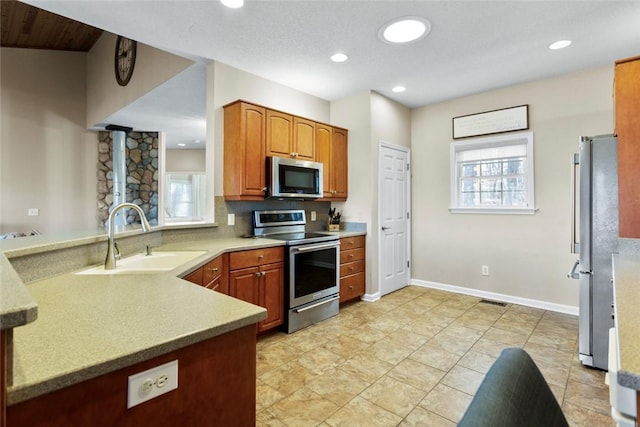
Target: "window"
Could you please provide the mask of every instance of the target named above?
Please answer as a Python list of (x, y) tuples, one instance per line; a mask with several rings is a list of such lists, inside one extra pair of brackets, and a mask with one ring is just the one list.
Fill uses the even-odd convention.
[(169, 223), (200, 222), (204, 221), (205, 201), (206, 196), (205, 189), (205, 174), (173, 173), (166, 173), (165, 202), (165, 222)]
[(533, 133), (524, 133), (494, 136), (455, 142), (451, 146), (451, 213), (502, 213), (531, 214), (535, 213), (534, 196)]

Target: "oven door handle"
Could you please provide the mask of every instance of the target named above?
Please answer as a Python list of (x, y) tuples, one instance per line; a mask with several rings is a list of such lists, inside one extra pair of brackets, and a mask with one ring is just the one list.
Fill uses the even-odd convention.
[(333, 242), (329, 243), (314, 245), (308, 245), (297, 247), (296, 248), (296, 252), (305, 252), (318, 250), (331, 248), (339, 246), (339, 242)]
[(341, 296), (337, 295), (336, 296), (326, 300), (317, 303), (312, 305), (303, 307), (303, 308), (293, 310), (297, 313), (301, 313), (303, 312), (331, 302), (338, 300)]

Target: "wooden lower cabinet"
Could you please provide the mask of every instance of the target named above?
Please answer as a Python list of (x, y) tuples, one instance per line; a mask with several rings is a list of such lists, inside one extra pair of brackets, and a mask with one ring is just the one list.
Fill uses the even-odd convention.
[(209, 289), (225, 294), (229, 295), (228, 276), (228, 254), (224, 254), (215, 258), (196, 270), (183, 277), (183, 279), (202, 286)]
[(265, 332), (279, 326), (284, 323), (284, 280), (285, 276), (284, 251), (282, 247), (233, 252), (229, 254), (229, 295), (247, 302), (263, 307), (267, 309), (267, 318), (258, 324), (258, 333)]
[[(97, 426), (207, 426), (256, 426), (256, 325), (250, 325), (143, 362), (7, 407), (7, 426)], [(174, 360), (178, 360), (178, 388), (127, 410), (127, 384), (129, 376)]]
[(366, 236), (356, 236), (339, 239), (341, 243), (340, 250), (340, 303), (347, 301), (363, 296), (365, 292), (365, 285), (366, 281), (365, 274), (366, 269), (365, 252)]
[(4, 330), (0, 330), (0, 426), (6, 426), (6, 393), (8, 382), (6, 377), (8, 372), (7, 357), (7, 350), (8, 340), (7, 336), (10, 332), (12, 335), (12, 330), (8, 331)]

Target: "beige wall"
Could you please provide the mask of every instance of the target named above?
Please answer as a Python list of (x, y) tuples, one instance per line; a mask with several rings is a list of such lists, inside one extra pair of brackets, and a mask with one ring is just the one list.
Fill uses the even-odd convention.
[(380, 292), (378, 265), (379, 242), (378, 195), (378, 158), (380, 141), (407, 147), (411, 147), (411, 110), (375, 92), (366, 91), (331, 103), (331, 123), (349, 129), (348, 151), (349, 161), (349, 196), (346, 202), (333, 204), (343, 215), (343, 221), (366, 223), (368, 230), (366, 252), (367, 269), (366, 274), (366, 299), (376, 299)]
[(117, 36), (110, 33), (104, 33), (94, 45), (87, 55), (87, 97), (86, 104), (87, 114), (86, 123), (87, 129), (104, 121), (107, 117), (120, 110), (158, 86), (192, 65), (194, 61), (139, 43), (137, 45), (137, 57), (132, 78), (127, 86), (120, 86), (116, 81), (114, 71), (114, 59), (115, 45)]
[[(613, 108), (612, 95), (613, 67), (603, 67), (582, 72), (492, 91), (414, 110), (412, 115), (413, 215), (412, 227), (413, 277), (418, 281), (439, 283), (573, 307), (578, 306), (578, 281), (565, 278), (576, 256), (569, 252), (570, 230), (571, 177), (570, 157), (576, 151), (579, 136), (613, 133)], [(529, 124), (534, 136), (535, 154), (535, 203), (539, 211), (534, 215), (449, 214), (450, 191), (449, 148), (452, 141), (451, 128), (452, 117), (529, 103)], [(481, 265), (489, 265), (490, 277), (481, 276)]]
[(166, 172), (204, 172), (206, 167), (205, 162), (205, 150), (190, 150), (171, 149), (166, 151), (165, 168)]
[[(0, 190), (0, 232), (28, 232), (33, 228), (45, 233), (95, 228), (95, 215), (97, 142), (95, 134), (86, 131), (86, 55), (82, 53), (8, 48), (1, 48), (1, 91)], [(39, 208), (40, 216), (27, 216), (27, 208)]]

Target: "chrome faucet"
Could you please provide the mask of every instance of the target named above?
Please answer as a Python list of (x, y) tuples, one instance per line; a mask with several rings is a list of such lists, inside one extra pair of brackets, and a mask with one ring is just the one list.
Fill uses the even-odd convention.
[(133, 208), (139, 213), (142, 229), (145, 233), (150, 231), (150, 226), (142, 209), (136, 204), (125, 202), (126, 203), (121, 203), (115, 206), (109, 215), (107, 224), (108, 244), (107, 254), (106, 256), (104, 268), (106, 270), (111, 270), (116, 268), (115, 231), (115, 227), (114, 222), (116, 213), (120, 210), (126, 208)]

